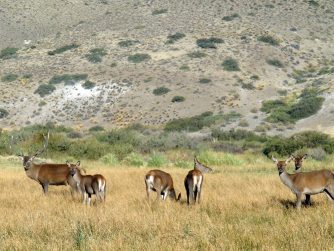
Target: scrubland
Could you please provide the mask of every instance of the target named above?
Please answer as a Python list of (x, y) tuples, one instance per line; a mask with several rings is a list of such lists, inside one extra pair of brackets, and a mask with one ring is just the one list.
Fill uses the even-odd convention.
[[(107, 178), (107, 201), (103, 204), (94, 203), (91, 207), (82, 205), (78, 194), (72, 198), (68, 186), (50, 186), (48, 196), (44, 196), (40, 185), (26, 176), (19, 160), (0, 159), (0, 183), (2, 190), (0, 197), (0, 250), (158, 250), (238, 250), (242, 249), (273, 250), (331, 250), (333, 246), (334, 232), (334, 208), (323, 194), (312, 196), (313, 204), (298, 211), (294, 208), (295, 198), (291, 191), (281, 183), (275, 165), (265, 157), (240, 155), (236, 157), (243, 159), (242, 164), (236, 162), (229, 165), (213, 166), (215, 172), (204, 176), (204, 180), (201, 205), (186, 205), (183, 182), (188, 170), (171, 166), (160, 167), (172, 175), (176, 192), (182, 192), (181, 203), (176, 203), (168, 200), (164, 202), (146, 201), (144, 177), (149, 168), (144, 167), (117, 166), (112, 168), (97, 161), (82, 161), (83, 165), (89, 173), (101, 173)], [(308, 170), (325, 168), (334, 169), (332, 156), (321, 162), (306, 159), (303, 169)], [(293, 172), (293, 165), (289, 164), (289, 171)]]

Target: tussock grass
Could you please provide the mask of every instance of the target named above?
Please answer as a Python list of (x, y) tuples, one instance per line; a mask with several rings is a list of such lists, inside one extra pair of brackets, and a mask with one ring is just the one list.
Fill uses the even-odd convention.
[[(91, 173), (101, 173), (107, 178), (107, 203), (87, 207), (82, 205), (78, 197), (71, 198), (68, 186), (50, 187), (48, 196), (43, 196), (40, 185), (26, 176), (19, 162), (0, 159), (0, 184), (4, 192), (0, 194), (0, 215), (0, 250), (7, 250), (140, 250), (186, 250), (190, 249), (201, 250), (248, 250), (252, 249), (267, 250), (327, 250), (332, 249), (334, 226), (333, 208), (324, 195), (312, 196), (314, 204), (298, 212), (292, 207), (296, 197), (280, 181), (274, 165), (267, 159), (249, 155), (242, 155), (244, 162), (240, 164), (213, 166), (218, 172), (211, 174), (205, 174), (201, 204), (187, 207), (185, 200), (185, 192), (183, 186), (183, 180), (188, 170), (164, 166), (160, 168), (167, 171), (173, 176), (176, 192), (182, 191), (182, 203), (174, 203), (168, 200), (164, 203), (146, 202), (144, 176), (149, 169), (120, 166), (112, 168), (97, 162), (83, 162), (83, 166)], [(334, 170), (333, 162), (304, 162), (308, 170), (325, 167)]]

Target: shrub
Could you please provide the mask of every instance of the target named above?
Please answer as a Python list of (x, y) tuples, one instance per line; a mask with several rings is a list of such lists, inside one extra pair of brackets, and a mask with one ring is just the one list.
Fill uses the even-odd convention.
[(75, 139), (82, 138), (82, 134), (80, 132), (72, 131), (67, 133), (67, 137), (72, 138), (70, 139)]
[(140, 166), (144, 166), (144, 161), (141, 155), (137, 153), (133, 152), (129, 154), (124, 160), (124, 161), (127, 165), (139, 167)]
[(137, 44), (140, 43), (139, 40), (127, 40), (123, 41), (121, 41), (117, 44), (121, 47), (129, 47)]
[(317, 1), (313, 0), (309, 0), (308, 3), (310, 6), (314, 7), (318, 7), (319, 5), (319, 3)]
[(165, 131), (197, 131), (202, 129), (203, 127), (212, 125), (214, 123), (219, 119), (222, 118), (218, 115), (215, 115), (214, 116), (212, 112), (206, 112), (199, 115), (187, 118), (174, 119), (174, 120), (169, 121), (165, 126)]
[(280, 68), (283, 68), (284, 66), (284, 65), (280, 60), (276, 59), (267, 59), (266, 62), (270, 65)]
[(18, 48), (11, 47), (7, 47), (7, 48), (1, 50), (0, 53), (0, 59), (4, 59), (3, 60), (12, 58), (16, 57), (16, 54), (18, 50)]
[(157, 15), (164, 14), (168, 12), (168, 9), (161, 9), (157, 10), (154, 10), (152, 13), (152, 15)]
[(259, 41), (275, 46), (279, 45), (279, 41), (277, 40), (273, 37), (269, 35), (264, 35), (260, 36), (256, 39)]
[(219, 44), (224, 43), (224, 40), (219, 38), (211, 37), (213, 38), (203, 39), (198, 39), (196, 42), (198, 47), (203, 48), (208, 48), (217, 49), (216, 44)]
[(88, 75), (86, 74), (65, 74), (61, 75), (56, 75), (52, 77), (49, 81), (49, 84), (58, 84), (63, 82), (66, 84), (64, 85), (71, 84), (72, 82), (76, 82), (81, 81), (87, 79)]
[(163, 95), (171, 91), (169, 88), (165, 87), (159, 87), (153, 90), (153, 94), (158, 96)]
[(95, 83), (89, 80), (85, 81), (82, 85), (83, 88), (87, 89), (91, 89), (95, 87), (97, 85)]
[(109, 153), (105, 155), (100, 158), (99, 161), (100, 161), (105, 164), (107, 165), (114, 166), (118, 165), (119, 163), (119, 162), (116, 156), (112, 153)]
[(307, 151), (308, 155), (312, 158), (318, 161), (321, 161), (326, 159), (327, 155), (326, 151), (321, 148), (322, 147), (318, 147), (316, 148), (312, 148)]
[(240, 71), (240, 69), (238, 63), (235, 59), (229, 58), (227, 59), (225, 59), (223, 63), (222, 64), (222, 65), (224, 69), (224, 70), (229, 71)]
[(133, 63), (139, 63), (145, 61), (147, 61), (151, 59), (151, 56), (147, 54), (138, 53), (133, 55), (128, 56), (128, 61), (129, 61)]
[(99, 142), (94, 138), (91, 138), (87, 139), (77, 140), (75, 144), (70, 144), (69, 154), (74, 157), (78, 159), (80, 158), (84, 158), (88, 159), (97, 160), (104, 156), (107, 150), (107, 147)]
[(168, 39), (166, 43), (168, 44), (172, 44), (181, 39), (185, 37), (185, 34), (177, 32), (177, 33), (170, 35), (167, 36), (167, 40)]
[(251, 83), (242, 83), (241, 87), (244, 89), (250, 90), (254, 90), (255, 88), (255, 86)]
[(166, 164), (167, 162), (164, 156), (163, 155), (154, 153), (155, 154), (152, 154), (149, 158), (147, 162), (147, 165), (150, 167), (160, 167)]
[(2, 82), (11, 82), (15, 81), (18, 77), (18, 75), (16, 74), (12, 74), (11, 73), (4, 75), (1, 79)]
[(175, 102), (184, 102), (185, 100), (186, 99), (182, 96), (174, 96), (172, 99), (173, 104)]
[(199, 51), (195, 51), (195, 52), (188, 53), (187, 55), (191, 58), (202, 58), (207, 56), (208, 55), (204, 53)]
[(0, 108), (0, 119), (7, 117), (9, 113), (8, 112), (8, 111), (2, 108)]
[(211, 79), (203, 78), (202, 77), (199, 81), (199, 83), (204, 84), (206, 84), (212, 82)]
[(233, 14), (229, 16), (224, 16), (222, 19), (225, 21), (231, 21), (235, 19), (236, 18), (241, 17), (236, 13)]
[(80, 46), (74, 43), (73, 44), (67, 45), (64, 46), (56, 49), (52, 51), (49, 51), (48, 54), (49, 55), (61, 54), (61, 53), (74, 49), (79, 47)]
[(249, 78), (251, 79), (254, 80), (258, 80), (261, 78), (257, 75), (253, 75)]
[(50, 94), (54, 91), (56, 90), (55, 86), (48, 84), (41, 84), (35, 91), (35, 92), (33, 93), (38, 94), (42, 97), (46, 96)]
[(85, 55), (85, 56), (89, 62), (94, 63), (98, 63), (102, 62), (102, 57), (106, 55), (107, 55), (107, 53), (105, 49), (103, 48), (94, 48), (96, 49), (92, 49), (89, 51), (90, 53)]
[(180, 68), (180, 70), (187, 71), (191, 70), (189, 69), (191, 68), (187, 65), (182, 65)]
[(89, 129), (90, 132), (97, 132), (104, 131), (104, 128), (102, 126), (96, 125), (98, 126), (94, 126), (90, 128)]

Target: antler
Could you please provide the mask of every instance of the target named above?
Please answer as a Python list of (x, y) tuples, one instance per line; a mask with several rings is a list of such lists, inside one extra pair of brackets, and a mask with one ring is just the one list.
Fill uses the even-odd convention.
[(48, 147), (49, 135), (49, 133), (50, 135), (49, 130), (46, 138), (44, 134), (43, 133), (44, 143), (43, 147), (42, 149), (37, 151), (33, 156), (35, 157), (42, 154), (47, 148)]

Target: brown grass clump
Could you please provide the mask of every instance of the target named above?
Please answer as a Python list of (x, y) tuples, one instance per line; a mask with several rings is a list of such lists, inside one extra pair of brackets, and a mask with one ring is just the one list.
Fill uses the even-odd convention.
[[(313, 205), (298, 212), (294, 207), (295, 197), (280, 181), (274, 164), (265, 160), (245, 159), (244, 164), (237, 166), (218, 166), (214, 174), (205, 174), (202, 195), (202, 204), (194, 206), (186, 206), (183, 180), (189, 170), (166, 167), (162, 168), (172, 175), (176, 192), (182, 191), (182, 203), (175, 203), (170, 201), (147, 204), (144, 181), (144, 176), (149, 169), (124, 167), (110, 168), (95, 162), (86, 164), (89, 173), (101, 173), (107, 178), (107, 199), (105, 204), (95, 204), (90, 207), (82, 205), (78, 197), (71, 198), (69, 187), (50, 187), (48, 196), (43, 196), (41, 186), (27, 177), (19, 163), (0, 162), (0, 182), (2, 189), (0, 196), (0, 250), (98, 250), (210, 250), (229, 249), (236, 250), (245, 249), (276, 250), (280, 249), (291, 250), (327, 250), (333, 247), (334, 218), (333, 209), (324, 195), (313, 196)], [(314, 164), (308, 162), (310, 170), (320, 168), (322, 164)], [(327, 168), (334, 170), (334, 166), (331, 162)]]

